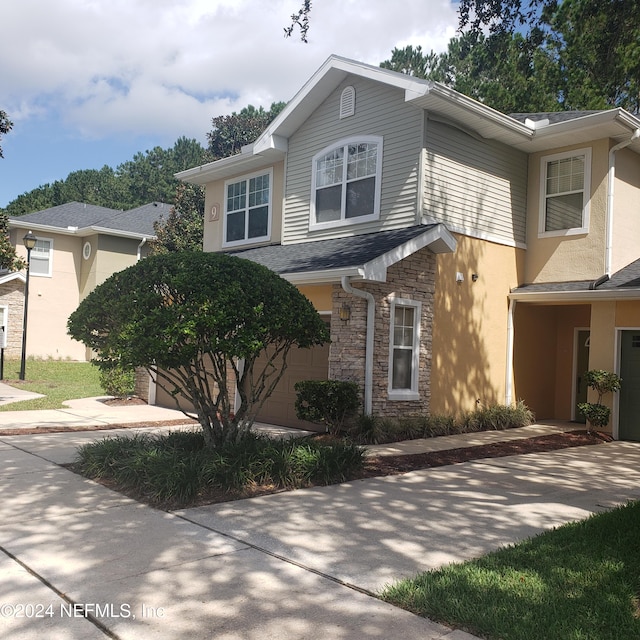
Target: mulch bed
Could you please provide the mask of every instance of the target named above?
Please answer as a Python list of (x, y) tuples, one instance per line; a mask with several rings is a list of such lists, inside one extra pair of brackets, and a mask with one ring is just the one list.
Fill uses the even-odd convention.
[(400, 474), (415, 470), (444, 466), (480, 459), (495, 458), (556, 450), (579, 446), (601, 444), (612, 440), (608, 434), (578, 430), (568, 432), (476, 446), (433, 452), (415, 454), (367, 457), (362, 473), (359, 477), (365, 478), (388, 475)]

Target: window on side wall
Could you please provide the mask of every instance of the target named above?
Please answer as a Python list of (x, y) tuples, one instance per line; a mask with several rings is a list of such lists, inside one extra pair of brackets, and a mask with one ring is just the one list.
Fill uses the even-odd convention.
[(29, 267), (29, 272), (31, 276), (52, 276), (53, 241), (50, 239), (42, 239), (38, 238), (34, 247), (31, 251)]
[(390, 400), (414, 400), (419, 398), (418, 389), (420, 334), (421, 304), (415, 301), (402, 299), (397, 299), (391, 302), (391, 319), (389, 369), (389, 386), (388, 391)]
[(541, 205), (539, 229), (539, 236), (551, 236), (581, 234), (587, 233), (589, 225), (589, 206), (591, 159), (591, 149), (581, 149), (541, 158)]
[(310, 229), (321, 229), (378, 219), (380, 210), (381, 168), (382, 162), (382, 137), (368, 136), (345, 140), (324, 149), (313, 157), (312, 190)]
[(265, 241), (270, 239), (272, 196), (272, 171), (268, 171), (229, 181), (225, 185), (225, 193), (224, 232), (223, 246), (230, 246)]

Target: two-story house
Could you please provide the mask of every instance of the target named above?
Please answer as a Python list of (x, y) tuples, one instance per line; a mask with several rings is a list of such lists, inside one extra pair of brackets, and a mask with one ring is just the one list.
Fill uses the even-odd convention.
[[(44, 210), (9, 219), (10, 239), (19, 254), (26, 258), (23, 237), (30, 230), (36, 235), (37, 241), (30, 258), (30, 283), (27, 334), (27, 356), (86, 361), (90, 356), (85, 346), (67, 336), (67, 320), (83, 298), (112, 274), (133, 264), (148, 253), (148, 242), (156, 238), (153, 223), (162, 217), (167, 218), (171, 207), (163, 203), (152, 203), (126, 211), (75, 202), (71, 202)], [(19, 356), (21, 347), (24, 292), (24, 273), (7, 275), (7, 283), (0, 282), (0, 311), (8, 328), (8, 356)]]
[(354, 380), (361, 385), (365, 412), (381, 416), (461, 412), (485, 404), (523, 399), (541, 419), (576, 419), (576, 403), (586, 394), (580, 375), (589, 367), (620, 372), (625, 382), (611, 420), (614, 436), (640, 440), (640, 425), (634, 420), (640, 343), (640, 253), (635, 243), (640, 236), (640, 120), (619, 108), (604, 112), (504, 115), (442, 85), (333, 56), (312, 77), (257, 140), (239, 154), (179, 173), (180, 180), (206, 186), (204, 250), (229, 252), (266, 265), (299, 287), (331, 325), (331, 345), (296, 352), (278, 391), (267, 402), (258, 419), (295, 427), (293, 383), (298, 379), (323, 378)]

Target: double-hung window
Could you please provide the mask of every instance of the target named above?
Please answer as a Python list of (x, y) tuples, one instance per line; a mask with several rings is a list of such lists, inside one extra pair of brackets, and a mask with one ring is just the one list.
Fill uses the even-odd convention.
[(30, 252), (29, 273), (33, 276), (52, 276), (52, 268), (53, 240), (49, 239), (44, 239), (38, 238), (34, 247)]
[(382, 138), (377, 136), (365, 136), (342, 141), (323, 150), (313, 158), (311, 215), (310, 228), (326, 228), (376, 219), (379, 217), (382, 155)]
[(395, 299), (391, 304), (389, 375), (389, 400), (411, 400), (418, 399), (418, 382), (420, 338), (421, 303), (413, 300)]
[(591, 149), (581, 149), (541, 158), (541, 206), (539, 226), (539, 236), (551, 236), (587, 233), (589, 224), (589, 213)]
[(268, 171), (225, 183), (225, 193), (224, 236), (223, 247), (269, 240), (270, 236), (272, 197), (272, 172)]

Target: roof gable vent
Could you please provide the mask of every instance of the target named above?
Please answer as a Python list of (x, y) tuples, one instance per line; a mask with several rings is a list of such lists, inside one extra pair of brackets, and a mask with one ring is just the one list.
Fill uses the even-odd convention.
[(352, 86), (348, 86), (343, 89), (340, 100), (340, 119), (342, 119), (354, 115), (355, 111), (355, 88)]

